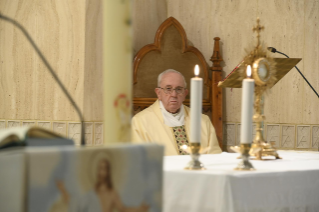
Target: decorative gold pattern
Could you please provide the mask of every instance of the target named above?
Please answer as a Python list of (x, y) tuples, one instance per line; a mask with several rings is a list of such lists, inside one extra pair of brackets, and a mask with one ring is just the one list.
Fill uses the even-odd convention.
[(185, 129), (185, 128), (184, 124), (183, 126), (173, 127), (173, 131), (177, 145), (179, 153), (179, 155), (189, 155), (189, 154), (186, 150), (188, 146), (188, 140)]

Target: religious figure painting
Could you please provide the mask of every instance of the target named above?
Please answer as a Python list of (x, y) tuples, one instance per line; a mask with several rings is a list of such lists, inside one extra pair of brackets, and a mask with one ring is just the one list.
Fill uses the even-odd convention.
[(148, 212), (157, 212), (161, 211), (162, 173), (162, 159), (163, 151), (162, 147), (156, 146), (126, 146), (126, 148), (103, 148), (97, 149), (93, 148), (85, 151), (60, 151), (58, 148), (55, 153), (51, 154), (40, 153), (31, 156), (30, 161), (30, 170), (28, 196), (28, 211), (37, 211), (62, 212), (66, 211), (75, 212)]

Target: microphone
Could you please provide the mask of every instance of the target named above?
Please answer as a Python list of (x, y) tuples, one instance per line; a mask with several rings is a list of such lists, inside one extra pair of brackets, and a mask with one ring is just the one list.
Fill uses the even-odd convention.
[[(312, 86), (300, 71), (296, 65), (295, 67), (299, 73), (308, 84), (315, 93), (319, 99), (319, 95), (318, 94)], [(271, 47), (267, 47), (268, 50), (273, 53), (277, 53), (276, 52), (285, 56), (288, 58), (290, 57), (285, 54), (281, 52), (276, 50), (275, 48)]]
[(0, 19), (2, 19), (11, 23), (17, 27), (22, 31), (24, 35), (30, 43), (41, 59), (42, 61), (45, 65), (64, 93), (69, 101), (76, 111), (80, 119), (81, 123), (81, 145), (84, 146), (85, 144), (85, 134), (84, 119), (82, 114), (79, 108), (71, 96), (62, 83), (49, 63), (39, 49), (31, 37), (23, 26), (13, 19), (10, 18), (5, 16), (0, 13)]
[(267, 47), (268, 50), (274, 53), (276, 53), (276, 49), (272, 47)]

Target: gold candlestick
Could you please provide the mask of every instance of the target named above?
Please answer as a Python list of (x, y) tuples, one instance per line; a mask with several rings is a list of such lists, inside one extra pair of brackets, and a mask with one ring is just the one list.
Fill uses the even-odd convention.
[(190, 143), (189, 150), (190, 152), (191, 160), (184, 169), (189, 170), (205, 170), (204, 166), (199, 160), (200, 154), (200, 150), (201, 146), (200, 143)]
[(261, 122), (265, 120), (265, 116), (260, 112), (262, 111), (264, 106), (261, 102), (261, 100), (263, 92), (263, 88), (261, 87), (256, 87), (255, 98), (255, 106), (254, 104), (255, 112), (253, 118), (256, 123), (256, 134), (253, 143), (252, 147), (253, 149), (258, 148), (261, 150), (255, 153), (251, 153), (251, 155), (255, 156), (257, 160), (262, 160), (262, 156), (275, 156), (276, 159), (281, 159), (272, 144), (264, 140), (262, 131), (263, 129), (261, 126)]
[(241, 153), (241, 157), (242, 161), (240, 161), (240, 162), (236, 168), (234, 168), (234, 170), (247, 171), (251, 171), (255, 170), (255, 169), (251, 163), (250, 164), (249, 158), (250, 154), (249, 153), (251, 149), (251, 144), (241, 144), (240, 147), (234, 148), (235, 147), (231, 147), (233, 150), (239, 153)]

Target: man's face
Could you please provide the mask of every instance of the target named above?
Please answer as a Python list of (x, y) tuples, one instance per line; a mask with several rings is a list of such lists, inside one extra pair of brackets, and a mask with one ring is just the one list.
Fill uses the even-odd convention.
[(167, 73), (162, 76), (162, 81), (161, 79), (160, 86), (161, 88), (156, 88), (155, 91), (157, 95), (159, 100), (161, 100), (166, 110), (171, 113), (177, 113), (180, 108), (188, 92), (186, 88), (183, 93), (179, 94), (174, 90), (169, 94), (165, 93), (163, 89), (160, 89), (163, 88), (169, 88), (173, 89), (178, 88), (184, 88), (185, 86), (184, 81), (181, 75), (176, 73), (170, 72), (172, 73)]

